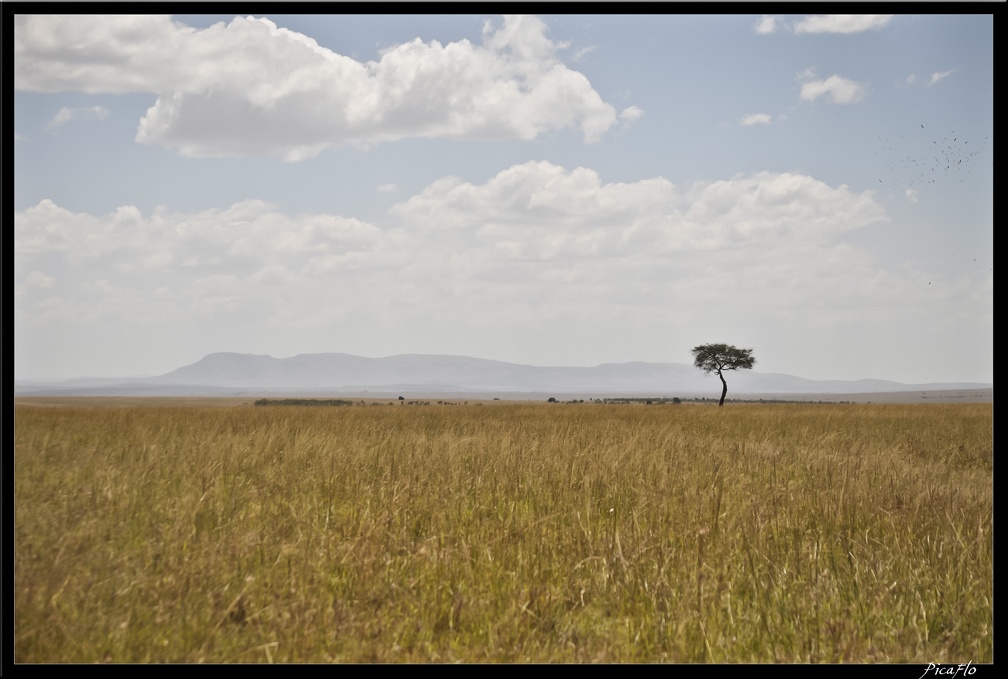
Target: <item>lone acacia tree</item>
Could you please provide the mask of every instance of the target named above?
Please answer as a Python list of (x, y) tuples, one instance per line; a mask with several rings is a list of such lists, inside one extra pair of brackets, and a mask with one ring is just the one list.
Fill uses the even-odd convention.
[(719, 407), (723, 405), (727, 391), (727, 384), (723, 375), (725, 370), (751, 369), (756, 362), (752, 354), (753, 349), (741, 349), (734, 346), (722, 343), (698, 345), (691, 350), (694, 356), (694, 365), (708, 374), (715, 372), (721, 380), (723, 388), (719, 403)]

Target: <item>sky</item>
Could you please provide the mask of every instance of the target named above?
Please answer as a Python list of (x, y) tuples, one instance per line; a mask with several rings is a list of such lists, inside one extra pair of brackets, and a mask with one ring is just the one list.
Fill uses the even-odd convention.
[(692, 364), (692, 347), (718, 341), (753, 350), (756, 371), (819, 379), (886, 379), (906, 383), (993, 382), (993, 15), (556, 14), (509, 16), (464, 14), (13, 16), (13, 82), (13, 168), (5, 175), (14, 211), (14, 376), (17, 381), (160, 375), (221, 351), (275, 356), (336, 352), (375, 357), (403, 354), (451, 354), (540, 366), (585, 366), (639, 361)]

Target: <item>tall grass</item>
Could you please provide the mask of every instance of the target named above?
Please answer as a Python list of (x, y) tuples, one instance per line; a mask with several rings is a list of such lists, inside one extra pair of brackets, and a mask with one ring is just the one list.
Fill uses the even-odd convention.
[(501, 402), (490, 405), (309, 407), (251, 406), (15, 407), (14, 650), (15, 662), (557, 662), (788, 663), (992, 661), (992, 409), (990, 405), (680, 405), (522, 404)]

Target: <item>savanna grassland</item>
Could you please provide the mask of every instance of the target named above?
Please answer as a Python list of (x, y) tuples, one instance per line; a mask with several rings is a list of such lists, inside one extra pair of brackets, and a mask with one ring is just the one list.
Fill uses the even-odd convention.
[(254, 406), (251, 401), (216, 405), (137, 401), (114, 406), (84, 401), (52, 407), (17, 401), (14, 424), (14, 660), (19, 663), (90, 662), (666, 663), (981, 663), (993, 661), (992, 404), (838, 404), (620, 405), (593, 403), (375, 404), (340, 406)]

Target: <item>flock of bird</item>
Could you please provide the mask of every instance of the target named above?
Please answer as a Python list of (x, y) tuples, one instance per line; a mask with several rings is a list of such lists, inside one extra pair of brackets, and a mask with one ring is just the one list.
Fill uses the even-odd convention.
[[(889, 156), (887, 164), (892, 173), (891, 189), (906, 188), (910, 189), (956, 177), (962, 182), (966, 181), (975, 161), (989, 141), (989, 137), (984, 137), (981, 143), (970, 146), (967, 139), (961, 138), (954, 130), (940, 139), (933, 139), (928, 142), (915, 137), (908, 138), (901, 134), (897, 134), (898, 140), (891, 140), (881, 136), (877, 136), (884, 146), (874, 154), (879, 157)], [(908, 154), (906, 150), (909, 143), (916, 151)], [(886, 185), (885, 180), (880, 177), (879, 182)]]

